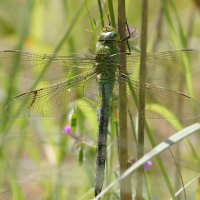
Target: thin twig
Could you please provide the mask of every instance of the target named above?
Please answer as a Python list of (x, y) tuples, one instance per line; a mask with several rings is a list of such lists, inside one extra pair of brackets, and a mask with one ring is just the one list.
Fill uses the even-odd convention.
[[(137, 155), (137, 159), (139, 160), (144, 154), (144, 136), (145, 116), (145, 91), (146, 87), (145, 83), (146, 77), (146, 56), (147, 36), (147, 26), (148, 4), (148, 0), (143, 0), (142, 3), (142, 15), (141, 34), (141, 49), (140, 68), (140, 74), (139, 93), (139, 107), (138, 126), (138, 136)], [(136, 200), (142, 200), (142, 190), (144, 169), (142, 165), (141, 167), (138, 168), (137, 173), (137, 179), (136, 196)]]
[[(121, 82), (120, 81), (119, 90), (119, 95), (124, 97), (120, 98), (119, 105), (119, 149), (120, 175), (122, 175), (127, 168), (128, 166), (128, 147), (127, 149), (128, 144), (127, 123), (127, 103), (126, 84)], [(126, 33), (125, 20), (126, 22), (125, 13), (125, 0), (118, 0), (118, 28), (120, 36), (121, 39), (126, 37)], [(120, 199), (123, 200), (130, 200), (132, 199), (131, 186), (131, 181), (130, 177), (131, 176), (127, 177), (121, 181), (120, 182)], [(119, 46), (122, 50), (126, 51), (126, 42), (121, 42)], [(122, 71), (126, 71), (126, 65), (124, 64), (126, 59), (125, 54), (123, 55), (123, 62), (122, 60), (123, 66)], [(124, 142), (123, 143), (123, 144), (120, 143)]]
[(98, 0), (98, 4), (100, 17), (102, 21), (101, 20), (102, 28), (104, 27), (103, 13), (102, 11), (101, 0)]

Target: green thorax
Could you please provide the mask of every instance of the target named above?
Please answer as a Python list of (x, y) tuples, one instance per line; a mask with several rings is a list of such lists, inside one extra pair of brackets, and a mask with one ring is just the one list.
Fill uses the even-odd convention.
[(96, 53), (98, 54), (98, 60), (97, 64), (100, 70), (101, 78), (99, 79), (104, 79), (109, 78), (108, 76), (110, 75), (111, 71), (113, 72), (117, 70), (117, 66), (118, 65), (114, 64), (118, 60), (114, 61), (114, 58), (117, 58), (117, 55), (111, 57), (111, 61), (109, 61), (110, 55), (114, 54), (119, 53), (119, 50), (117, 45), (119, 40), (120, 40), (120, 37), (116, 29), (110, 26), (106, 26), (103, 28), (103, 32), (100, 33), (98, 37), (98, 41), (96, 49)]
[(98, 42), (96, 46), (96, 53), (101, 53), (112, 54), (119, 53), (119, 51), (117, 45), (117, 44), (120, 39), (120, 37), (116, 29), (110, 26), (106, 26), (103, 28), (103, 32), (100, 33), (98, 37)]
[(117, 54), (116, 56), (112, 56), (112, 54), (116, 54), (120, 52), (119, 51), (117, 44), (120, 39), (120, 37), (116, 29), (110, 26), (107, 26), (103, 28), (103, 32), (100, 33), (98, 37), (98, 41), (96, 49), (98, 60), (96, 65), (99, 70), (98, 69), (99, 74), (98, 78), (99, 80), (99, 84), (101, 96), (103, 98), (105, 98), (103, 94), (104, 92), (102, 91), (103, 87), (104, 89), (106, 88), (106, 98), (107, 98), (109, 98), (111, 94), (114, 87), (114, 82), (115, 72), (117, 69), (117, 59), (115, 60), (113, 59), (117, 58)]

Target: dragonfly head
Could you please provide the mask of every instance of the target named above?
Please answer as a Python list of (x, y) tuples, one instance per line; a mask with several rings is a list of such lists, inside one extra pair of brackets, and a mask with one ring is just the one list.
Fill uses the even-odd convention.
[(100, 33), (98, 37), (98, 41), (101, 42), (105, 42), (103, 41), (110, 42), (116, 42), (120, 40), (120, 38), (119, 34), (116, 29), (112, 27), (107, 25), (107, 27), (106, 25), (103, 29), (103, 32)]

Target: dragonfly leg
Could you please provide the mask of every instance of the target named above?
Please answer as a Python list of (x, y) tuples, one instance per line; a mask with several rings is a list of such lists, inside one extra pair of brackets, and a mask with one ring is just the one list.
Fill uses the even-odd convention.
[(125, 22), (128, 32), (128, 36), (118, 41), (118, 43), (122, 42), (126, 40), (127, 41), (127, 45), (129, 50), (129, 52), (131, 52), (130, 47), (128, 42), (128, 38), (129, 40), (131, 36), (130, 35), (130, 31), (128, 26), (127, 19)]
[(107, 17), (109, 22), (109, 26), (111, 26), (111, 22), (109, 14)]

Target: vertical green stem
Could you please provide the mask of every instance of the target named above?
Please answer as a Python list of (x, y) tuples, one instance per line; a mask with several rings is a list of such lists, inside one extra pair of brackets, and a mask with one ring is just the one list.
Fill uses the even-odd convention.
[(99, 9), (100, 17), (102, 21), (101, 20), (102, 28), (103, 30), (104, 24), (103, 15), (101, 3), (101, 0), (98, 0), (98, 5)]
[[(85, 2), (82, 3), (77, 10), (74, 16), (69, 24), (70, 25), (66, 27), (58, 42), (53, 51), (53, 53), (57, 53), (60, 49), (62, 45), (63, 45), (65, 40), (69, 37), (71, 33), (78, 21), (81, 17), (82, 15), (85, 11), (85, 9), (84, 9), (87, 4), (87, 7), (91, 2), (91, 0), (88, 0), (86, 5)], [(37, 85), (41, 79), (42, 77), (49, 65), (47, 64), (43, 70), (38, 78), (33, 85), (31, 90), (33, 90)]]
[[(146, 77), (146, 56), (147, 36), (147, 28), (148, 2), (147, 0), (143, 0), (142, 3), (142, 15), (141, 34), (141, 49), (140, 68), (140, 74), (139, 93), (139, 107), (138, 126), (138, 135), (137, 154), (137, 159), (140, 159), (144, 154), (144, 136), (145, 116), (145, 91), (146, 87), (145, 83)], [(136, 200), (142, 200), (143, 178), (144, 170), (143, 165), (137, 169), (137, 177), (136, 196)]]
[[(126, 83), (120, 81), (119, 88), (119, 96), (123, 96), (123, 98), (120, 98), (119, 105), (119, 150), (120, 174), (121, 176), (126, 169), (127, 169), (128, 165), (128, 150), (127, 148), (128, 144), (127, 123), (127, 101), (126, 96), (127, 98), (126, 89)], [(126, 37), (125, 16), (125, 0), (118, 0), (118, 28), (121, 39)], [(131, 181), (129, 177), (127, 177), (120, 182), (120, 199), (123, 200), (128, 200), (132, 199), (131, 188)], [(125, 51), (126, 49), (126, 44), (127, 43), (123, 42), (118, 46)], [(124, 53), (120, 55), (123, 60), (122, 62), (125, 63), (126, 58)], [(123, 70), (124, 72), (126, 70), (126, 66), (124, 63), (122, 71)]]
[(111, 19), (111, 23), (112, 27), (116, 28), (116, 25), (115, 20), (113, 7), (112, 0), (108, 0), (109, 10), (110, 15)]

